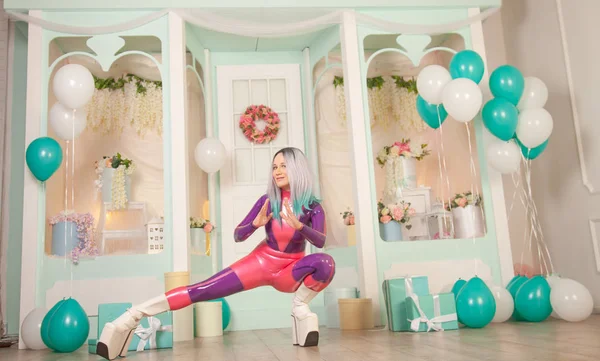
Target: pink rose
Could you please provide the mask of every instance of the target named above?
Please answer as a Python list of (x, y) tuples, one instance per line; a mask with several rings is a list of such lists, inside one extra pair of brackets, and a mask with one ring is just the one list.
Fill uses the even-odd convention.
[(399, 207), (397, 207), (392, 210), (392, 215), (393, 219), (397, 220), (397, 221), (401, 220), (404, 216), (404, 210)]
[(348, 226), (349, 224), (350, 226), (350, 220), (349, 218), (351, 217), (347, 217), (345, 218), (344, 219), (344, 224)]
[(355, 223), (355, 217), (353, 216), (348, 217), (349, 219), (350, 225), (354, 225)]
[(203, 227), (205, 228), (203, 228), (206, 233), (210, 233), (213, 229), (213, 225), (209, 223), (208, 223)]
[(392, 218), (388, 215), (387, 215), (380, 217), (380, 221), (381, 223), (385, 224), (391, 221)]
[(460, 198), (455, 200), (456, 204), (460, 207), (465, 207), (467, 204), (467, 199), (465, 198)]
[(397, 154), (401, 154), (405, 152), (406, 152), (410, 153), (411, 151), (410, 144), (408, 143), (395, 142), (393, 145), (399, 148), (399, 153)]
[(411, 217), (415, 215), (416, 214), (416, 210), (414, 208), (410, 208), (408, 212), (409, 216), (411, 216)]

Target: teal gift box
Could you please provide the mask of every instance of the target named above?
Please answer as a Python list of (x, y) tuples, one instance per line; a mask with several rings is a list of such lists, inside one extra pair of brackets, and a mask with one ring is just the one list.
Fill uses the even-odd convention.
[(407, 291), (407, 286), (412, 287), (412, 291), (418, 296), (424, 296), (429, 294), (428, 276), (418, 276), (414, 277), (407, 277), (385, 280), (383, 284), (383, 290), (387, 313), (388, 326), (391, 331), (410, 331), (410, 324), (407, 316), (406, 299), (410, 294), (410, 289)]
[(434, 295), (418, 296), (418, 304), (422, 311), (425, 317), (422, 317), (413, 298), (407, 297), (406, 302), (406, 309), (408, 318), (411, 322), (411, 331), (418, 332), (427, 332), (433, 330), (437, 331), (459, 329), (457, 318), (455, 298), (453, 293), (443, 293)]
[[(129, 346), (128, 351), (135, 351), (139, 349), (146, 350), (153, 348), (173, 348), (172, 313), (169, 311), (155, 316), (142, 319)], [(127, 311), (127, 309), (132, 307), (132, 303), (112, 303), (108, 304), (100, 304), (98, 307), (98, 337), (100, 337), (102, 330), (107, 322), (111, 322)], [(153, 328), (150, 328), (149, 320), (152, 324)]]
[(173, 348), (173, 333), (172, 324), (173, 319), (172, 312), (169, 311), (150, 317), (142, 319), (141, 323), (136, 330), (128, 349), (130, 351), (139, 351), (159, 348), (157, 349), (169, 348)]

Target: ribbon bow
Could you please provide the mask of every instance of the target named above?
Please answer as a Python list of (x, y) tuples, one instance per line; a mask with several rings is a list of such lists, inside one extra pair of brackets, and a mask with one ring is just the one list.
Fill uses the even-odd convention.
[(156, 335), (158, 331), (167, 331), (172, 332), (172, 325), (168, 325), (162, 326), (160, 319), (153, 317), (148, 317), (148, 321), (149, 327), (147, 328), (143, 327), (141, 324), (137, 326), (136, 330), (134, 332), (140, 339), (137, 347), (137, 351), (143, 351), (145, 347), (148, 342), (150, 343), (149, 348), (153, 349), (157, 348), (156, 339)]
[(416, 332), (419, 330), (420, 323), (423, 322), (427, 324), (427, 332), (431, 331), (432, 329), (436, 331), (444, 331), (441, 323), (457, 320), (457, 316), (456, 313), (445, 315), (441, 315), (441, 311), (439, 297), (437, 294), (433, 295), (434, 317), (430, 319), (427, 317), (421, 308), (418, 300), (418, 296), (412, 292), (412, 287), (410, 297), (412, 298), (417, 309), (420, 317), (409, 321), (411, 322), (411, 329)]

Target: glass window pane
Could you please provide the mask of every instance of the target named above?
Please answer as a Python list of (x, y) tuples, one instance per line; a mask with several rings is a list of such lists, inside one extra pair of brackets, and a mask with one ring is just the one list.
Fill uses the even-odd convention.
[(255, 168), (254, 166), (255, 174), (255, 181), (258, 183), (265, 183), (270, 179), (269, 175), (268, 170), (271, 169), (270, 164), (271, 161), (270, 150), (269, 148), (264, 148), (256, 149), (256, 147), (254, 151), (255, 159)]
[(268, 95), (267, 88), (267, 80), (251, 80), (251, 104), (260, 105), (260, 104), (269, 105)]
[(269, 81), (270, 87), (270, 102), (271, 106), (275, 111), (280, 112), (287, 111), (287, 95), (285, 79), (273, 79)]
[(277, 113), (279, 114), (280, 122), (280, 128), (276, 138), (272, 141), (273, 146), (278, 146), (283, 147), (288, 145), (289, 144), (288, 139), (288, 121), (287, 114), (285, 113)]
[(248, 80), (233, 80), (233, 101), (234, 113), (243, 113), (248, 105), (249, 101)]
[(243, 150), (235, 150), (235, 176), (236, 182), (252, 182), (252, 161), (251, 150), (241, 149)]

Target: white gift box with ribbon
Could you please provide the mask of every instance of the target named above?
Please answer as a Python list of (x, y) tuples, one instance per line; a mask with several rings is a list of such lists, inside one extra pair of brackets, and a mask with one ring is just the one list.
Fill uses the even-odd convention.
[(137, 347), (136, 351), (143, 351), (149, 342), (149, 349), (155, 349), (158, 347), (156, 338), (157, 336), (157, 332), (173, 332), (173, 325), (162, 325), (160, 319), (153, 317), (148, 317), (148, 321), (149, 327), (145, 327), (141, 324), (135, 329), (134, 334), (140, 338)]

